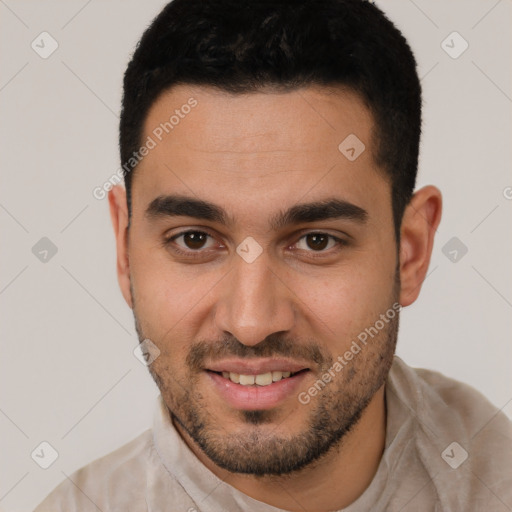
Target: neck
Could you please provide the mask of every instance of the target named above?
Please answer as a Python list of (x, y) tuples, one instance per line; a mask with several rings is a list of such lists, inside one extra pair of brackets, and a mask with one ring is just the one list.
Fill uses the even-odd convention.
[(356, 500), (370, 484), (377, 470), (385, 445), (386, 422), (385, 389), (383, 385), (373, 397), (358, 422), (337, 446), (333, 446), (322, 458), (299, 471), (289, 475), (257, 477), (229, 472), (219, 467), (208, 458), (179, 424), (175, 425), (181, 436), (201, 462), (219, 478), (254, 499), (291, 512), (297, 512), (305, 510), (326, 511), (338, 510), (347, 506)]

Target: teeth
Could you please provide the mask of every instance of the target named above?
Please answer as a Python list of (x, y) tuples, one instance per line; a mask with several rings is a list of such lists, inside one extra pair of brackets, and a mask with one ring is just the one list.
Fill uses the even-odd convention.
[(283, 379), (291, 376), (291, 372), (287, 371), (275, 371), (257, 375), (246, 375), (230, 372), (225, 372), (225, 371), (221, 373), (223, 377), (230, 380), (235, 383), (238, 383), (245, 386), (257, 385), (262, 386), (266, 386), (279, 381)]
[(283, 372), (279, 371), (276, 371), (272, 372), (272, 380), (275, 382), (281, 380), (283, 376)]
[(255, 382), (255, 376), (253, 375), (242, 375), (241, 373), (240, 378), (240, 382), (238, 382), (242, 385), (253, 385)]
[(273, 381), (273, 377), (271, 372), (268, 372), (268, 373), (257, 375), (255, 379), (255, 382), (257, 385), (264, 386), (271, 384)]

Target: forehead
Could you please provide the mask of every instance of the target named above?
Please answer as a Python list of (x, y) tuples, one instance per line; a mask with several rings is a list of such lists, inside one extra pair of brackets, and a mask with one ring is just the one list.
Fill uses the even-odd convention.
[(258, 210), (295, 203), (307, 196), (307, 200), (322, 200), (326, 194), (354, 202), (389, 203), (390, 187), (382, 171), (376, 167), (373, 156), (373, 118), (358, 95), (348, 90), (311, 87), (286, 92), (264, 91), (246, 94), (233, 94), (205, 87), (179, 85), (162, 94), (152, 106), (145, 120), (141, 143), (152, 147), (138, 164), (132, 183), (132, 204), (142, 208), (158, 195), (176, 193), (191, 194), (217, 204), (222, 203), (227, 210), (241, 206), (248, 212), (253, 206)]

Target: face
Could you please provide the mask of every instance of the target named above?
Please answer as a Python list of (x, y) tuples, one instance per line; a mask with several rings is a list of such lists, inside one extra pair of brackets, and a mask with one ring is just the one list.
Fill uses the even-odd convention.
[[(399, 284), (396, 271), (398, 257), (393, 226), (390, 182), (373, 161), (372, 117), (356, 93), (312, 87), (285, 93), (267, 92), (239, 95), (183, 85), (166, 92), (154, 104), (147, 117), (142, 140), (155, 142), (136, 168), (132, 184), (132, 214), (128, 236), (130, 299), (140, 340), (150, 339), (161, 352), (149, 368), (178, 427), (216, 464), (231, 471), (261, 475), (287, 473), (305, 467), (342, 441), (386, 379), (394, 351), (398, 326)], [(339, 146), (350, 135), (352, 144)]]

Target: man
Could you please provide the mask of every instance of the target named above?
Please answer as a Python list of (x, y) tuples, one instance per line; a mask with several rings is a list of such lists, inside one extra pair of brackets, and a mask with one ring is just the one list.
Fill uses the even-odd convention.
[(122, 293), (134, 313), (136, 329), (152, 375), (161, 392), (152, 430), (73, 474), (38, 507), (36, 511), (120, 510), (147, 511), (299, 511), (512, 510), (512, 431), (510, 421), (475, 390), (432, 371), (412, 369), (395, 356), (400, 309), (415, 302), (428, 269), (435, 231), (441, 219), (441, 193), (431, 185), (414, 192), (421, 123), (421, 94), (414, 57), (401, 34), (375, 5), (359, 0), (278, 1), (176, 0), (167, 5), (144, 34), (125, 74), (120, 133), (121, 162), (125, 175), (125, 189), (117, 185), (108, 195), (117, 245), (117, 272)]

